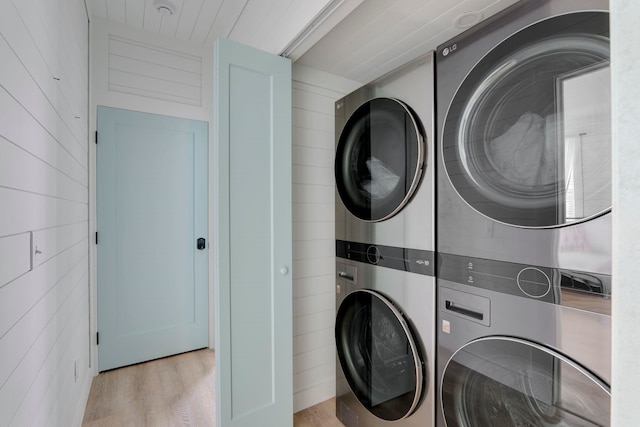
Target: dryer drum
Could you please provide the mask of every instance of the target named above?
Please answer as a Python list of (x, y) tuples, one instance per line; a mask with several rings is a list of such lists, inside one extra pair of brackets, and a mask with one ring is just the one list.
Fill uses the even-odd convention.
[(475, 65), (458, 89), (449, 107), (443, 131), (443, 156), (448, 177), (462, 198), (478, 212), (493, 219), (513, 225), (529, 227), (553, 227), (587, 220), (611, 210), (611, 136), (608, 15), (604, 13), (586, 12), (552, 18), (520, 31), (494, 48)]
[(412, 333), (402, 315), (393, 304), (382, 295), (370, 290), (357, 290), (346, 296), (338, 310), (335, 329), (338, 357), (347, 381), (354, 394), (364, 407), (379, 418), (390, 421), (406, 418), (414, 411), (420, 401), (423, 384), (423, 366), (417, 346)]
[(375, 98), (360, 106), (348, 120), (338, 142), (335, 160), (335, 172), (336, 186), (341, 199), (346, 207), (354, 216), (366, 221), (380, 221), (390, 218), (400, 211), (408, 202), (419, 184), (424, 163), (425, 152), (422, 125), (409, 107), (401, 101), (390, 98)]

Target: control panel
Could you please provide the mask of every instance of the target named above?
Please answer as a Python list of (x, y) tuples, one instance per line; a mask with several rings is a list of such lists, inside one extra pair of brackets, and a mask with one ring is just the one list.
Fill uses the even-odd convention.
[(571, 290), (606, 298), (610, 297), (610, 276), (600, 275), (554, 268), (527, 265), (501, 261), (447, 254), (440, 253), (438, 257), (437, 276), (442, 279), (494, 291), (558, 304), (561, 303), (561, 290)]
[(425, 275), (434, 276), (435, 271), (434, 260), (434, 253), (430, 251), (371, 244), (365, 243), (336, 240), (336, 255), (337, 257), (383, 267)]

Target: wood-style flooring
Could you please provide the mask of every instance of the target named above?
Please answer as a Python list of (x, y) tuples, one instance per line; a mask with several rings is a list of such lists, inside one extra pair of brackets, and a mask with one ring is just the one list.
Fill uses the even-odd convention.
[[(180, 426), (211, 427), (215, 425), (215, 377), (214, 354), (209, 348), (100, 373), (93, 381), (84, 416), (83, 427), (157, 427), (175, 427)], [(335, 400), (331, 399), (293, 415), (294, 427), (343, 427), (335, 416)]]

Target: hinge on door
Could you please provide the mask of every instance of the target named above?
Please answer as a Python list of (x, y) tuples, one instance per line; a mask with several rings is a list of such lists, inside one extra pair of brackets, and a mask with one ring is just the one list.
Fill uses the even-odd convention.
[(95, 232), (95, 243), (97, 246), (98, 242), (98, 232)]
[(95, 134), (95, 144), (98, 144), (98, 132), (96, 129)]
[(99, 332), (97, 332), (96, 335), (96, 345), (99, 345)]

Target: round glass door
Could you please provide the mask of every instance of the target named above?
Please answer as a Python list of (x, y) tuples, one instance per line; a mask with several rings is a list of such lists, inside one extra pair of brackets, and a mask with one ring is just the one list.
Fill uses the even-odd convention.
[(410, 108), (401, 101), (390, 98), (375, 98), (360, 106), (348, 120), (340, 136), (336, 150), (335, 167), (336, 186), (341, 199), (348, 210), (355, 216), (365, 221), (380, 221), (390, 218), (401, 210), (408, 202), (419, 184), (424, 163), (425, 152), (424, 141), (421, 124)]
[(609, 389), (603, 382), (571, 360), (545, 347), (524, 340), (502, 337), (489, 337), (470, 342), (455, 353), (446, 366), (441, 383), (441, 396), (442, 408), (447, 427), (494, 426), (508, 427), (525, 426), (531, 427), (554, 426), (609, 426), (611, 397)]
[(449, 107), (442, 135), (444, 161), (448, 177), (460, 196), (476, 211), (499, 222), (522, 227), (557, 227), (587, 220), (607, 212), (611, 206), (611, 104), (609, 58), (609, 21), (607, 12), (584, 12), (554, 17), (530, 26), (505, 40), (488, 53), (470, 72), (459, 88)]
[(390, 301), (380, 294), (369, 290), (358, 290), (347, 295), (338, 309), (335, 328), (337, 353), (345, 377), (352, 391), (363, 406), (380, 419), (394, 421), (408, 417), (416, 409), (421, 397), (423, 385), (423, 366), (416, 343), (406, 321), (398, 310)]

